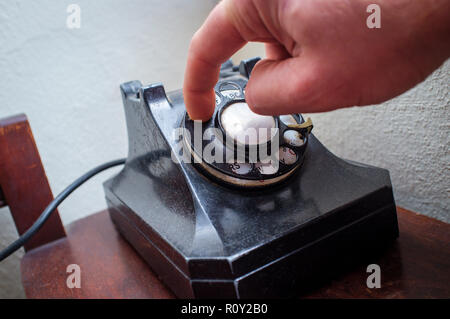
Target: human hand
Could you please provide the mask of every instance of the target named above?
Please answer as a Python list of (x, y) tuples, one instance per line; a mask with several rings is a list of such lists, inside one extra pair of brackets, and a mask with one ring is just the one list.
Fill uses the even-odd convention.
[(369, 13), (365, 9), (374, 0), (355, 0), (351, 1), (333, 0), (224, 0), (218, 4), (192, 39), (189, 50), (183, 90), (187, 112), (192, 119), (207, 120), (213, 115), (215, 100), (214, 87), (218, 80), (220, 65), (249, 41), (266, 42), (266, 58), (256, 64), (246, 88), (246, 101), (254, 112), (265, 115), (272, 115), (307, 112), (322, 112), (344, 107), (376, 104), (397, 96), (422, 81), (449, 57), (450, 51), (450, 0), (379, 0), (375, 2), (381, 7), (381, 29), (369, 29), (365, 23)]

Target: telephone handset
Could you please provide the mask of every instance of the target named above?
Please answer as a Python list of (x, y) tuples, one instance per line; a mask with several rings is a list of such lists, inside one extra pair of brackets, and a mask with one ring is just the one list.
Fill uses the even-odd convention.
[(187, 117), (181, 89), (166, 93), (161, 83), (144, 87), (137, 81), (122, 84), (121, 89), (127, 123), (129, 154), (123, 170), (103, 184), (111, 218), (120, 232), (175, 294), (183, 298), (249, 298), (294, 296), (315, 284), (314, 278), (334, 277), (342, 266), (358, 262), (360, 256), (398, 237), (397, 217), (388, 170), (340, 159), (329, 152), (311, 132), (312, 122), (298, 114), (282, 116), (261, 116), (253, 113), (245, 102), (245, 86), (257, 59), (250, 59), (235, 66), (229, 61), (222, 66), (220, 79), (216, 86), (216, 106), (213, 119), (200, 125)]

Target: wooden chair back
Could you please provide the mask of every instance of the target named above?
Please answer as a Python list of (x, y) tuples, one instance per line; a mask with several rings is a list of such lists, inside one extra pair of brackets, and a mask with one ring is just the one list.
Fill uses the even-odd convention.
[[(46, 207), (53, 199), (53, 197), (27, 117), (22, 114), (0, 120), (0, 206), (8, 205), (19, 234), (24, 233), (35, 221)], [(58, 212), (56, 210), (43, 227), (25, 246), (26, 251), (45, 244), (65, 236), (65, 232)]]

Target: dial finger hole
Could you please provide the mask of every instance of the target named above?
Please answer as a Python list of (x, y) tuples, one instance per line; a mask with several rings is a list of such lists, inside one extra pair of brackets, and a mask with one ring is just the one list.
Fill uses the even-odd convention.
[(300, 133), (294, 130), (288, 130), (284, 132), (283, 137), (284, 141), (290, 145), (295, 147), (299, 147), (303, 145), (304, 143), (304, 141)]
[(249, 163), (232, 163), (234, 164), (230, 164), (229, 167), (233, 173), (237, 174), (242, 175), (248, 174), (252, 169), (252, 165)]
[(229, 98), (230, 99), (234, 99), (239, 96), (240, 96), (240, 91), (238, 90), (223, 90), (225, 91), (221, 91), (221, 94)]
[(255, 167), (261, 174), (266, 175), (270, 175), (274, 174), (278, 172), (278, 167), (274, 166), (272, 162), (267, 163), (263, 163), (259, 162), (255, 164)]
[(287, 165), (291, 165), (295, 163), (296, 162), (298, 157), (294, 150), (288, 147), (280, 147), (279, 152), (279, 158), (280, 162)]
[(233, 99), (239, 96), (240, 96), (240, 91), (239, 87), (235, 84), (231, 83), (224, 83), (220, 86), (219, 90), (222, 95), (225, 96), (230, 99)]

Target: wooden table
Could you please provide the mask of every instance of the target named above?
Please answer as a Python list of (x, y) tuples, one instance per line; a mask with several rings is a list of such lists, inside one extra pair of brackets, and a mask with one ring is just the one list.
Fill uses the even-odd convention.
[[(27, 298), (174, 298), (173, 294), (165, 287), (132, 248), (117, 232), (110, 220), (107, 211), (103, 211), (72, 223), (68, 228), (66, 237), (28, 252), (24, 257), (21, 264), (22, 279)], [(369, 289), (366, 285), (367, 275), (366, 270), (367, 264), (356, 267), (322, 287), (300, 297), (313, 298), (450, 298), (450, 225), (442, 222), (398, 208), (400, 238), (375, 261), (381, 268), (381, 289)], [(78, 264), (81, 269), (81, 288), (69, 289), (66, 284), (67, 276), (66, 267), (71, 264)]]

